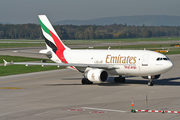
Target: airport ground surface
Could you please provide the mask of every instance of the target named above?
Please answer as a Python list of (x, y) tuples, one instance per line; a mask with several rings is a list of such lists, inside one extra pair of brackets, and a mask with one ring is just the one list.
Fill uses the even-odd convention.
[[(107, 120), (118, 120), (116, 119), (129, 120), (131, 119), (136, 120), (142, 119), (150, 120), (154, 119), (163, 120), (177, 120), (180, 118), (180, 114), (160, 113), (130, 113), (131, 107), (132, 98), (133, 96), (134, 109), (142, 110), (146, 109), (155, 110), (161, 110), (180, 111), (180, 71), (179, 73), (180, 65), (180, 55), (169, 55), (168, 57), (173, 61), (174, 65), (173, 69), (166, 73), (161, 76), (159, 80), (153, 82), (156, 84), (153, 86), (147, 86), (148, 80), (143, 79), (140, 77), (135, 77), (127, 78), (127, 82), (122, 84), (108, 83), (102, 83), (90, 85), (81, 85), (82, 74), (72, 70), (66, 69), (56, 70), (41, 72), (24, 74), (7, 76), (0, 77), (0, 119), (3, 120), (71, 120), (98, 120), (102, 119)], [(0, 52), (3, 54), (7, 54), (11, 55), (10, 50)], [(148, 104), (146, 104), (146, 94), (148, 97)], [(30, 57), (37, 57), (37, 55), (33, 56), (30, 55)], [(27, 54), (21, 53), (23, 55)], [(15, 55), (16, 53), (12, 54)]]

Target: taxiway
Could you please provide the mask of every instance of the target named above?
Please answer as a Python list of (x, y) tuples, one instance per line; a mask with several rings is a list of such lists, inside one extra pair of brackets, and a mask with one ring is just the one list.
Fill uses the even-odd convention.
[[(174, 65), (173, 69), (166, 73), (161, 76), (159, 80), (153, 82), (156, 84), (153, 86), (147, 86), (148, 80), (143, 79), (140, 77), (135, 77), (127, 78), (127, 82), (122, 84), (110, 83), (96, 83), (92, 85), (82, 85), (81, 82), (82, 74), (72, 70), (67, 69), (63, 69), (41, 72), (31, 73), (16, 75), (4, 76), (0, 77), (0, 119), (3, 120), (41, 120), (39, 119), (48, 120), (93, 120), (101, 120), (99, 119), (110, 120), (108, 119), (115, 120), (119, 119), (128, 120), (132, 119), (135, 120), (143, 119), (150, 120), (154, 119), (163, 120), (179, 120), (180, 114), (158, 113), (130, 113), (132, 97), (133, 97), (134, 109), (138, 109), (163, 110), (171, 110), (180, 111), (180, 95), (179, 91), (180, 87), (180, 75), (179, 71), (180, 67), (180, 55), (169, 55), (168, 57), (173, 61)], [(146, 105), (146, 95), (148, 96), (148, 101)]]

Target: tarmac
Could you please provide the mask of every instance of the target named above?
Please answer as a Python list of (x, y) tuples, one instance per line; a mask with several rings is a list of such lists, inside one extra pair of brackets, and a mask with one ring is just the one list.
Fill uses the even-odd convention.
[[(66, 69), (62, 69), (40, 72), (31, 73), (15, 75), (5, 76), (0, 77), (0, 119), (3, 120), (73, 120), (101, 120), (99, 119), (108, 120), (115, 120), (119, 119), (124, 120), (129, 120), (131, 119), (136, 120), (143, 119), (150, 120), (154, 119), (163, 120), (179, 120), (180, 114), (168, 113), (152, 113), (142, 112), (132, 113), (131, 108), (132, 98), (134, 105), (133, 109), (138, 110), (143, 110), (147, 109), (152, 110), (180, 111), (180, 71), (179, 73), (180, 65), (180, 55), (168, 55), (168, 56), (174, 64), (174, 66), (169, 72), (162, 74), (160, 78), (154, 82), (154, 86), (147, 86), (148, 80), (144, 79), (140, 77), (133, 77), (127, 78), (125, 83), (97, 83), (90, 85), (81, 85), (82, 74), (78, 72), (72, 70)], [(8, 54), (8, 50), (1, 53), (4, 54)]]

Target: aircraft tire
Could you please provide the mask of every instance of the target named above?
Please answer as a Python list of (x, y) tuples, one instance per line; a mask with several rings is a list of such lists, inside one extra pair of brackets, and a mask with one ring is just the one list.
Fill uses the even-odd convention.
[(124, 82), (126, 81), (124, 77), (122, 77), (121, 80), (122, 83), (126, 83)]
[(115, 83), (120, 83), (120, 81), (119, 77), (115, 77), (114, 80)]
[(83, 78), (81, 82), (83, 84), (92, 84), (94, 83), (85, 78)]
[(125, 82), (125, 78), (124, 77), (120, 78), (119, 77), (115, 77), (114, 80), (114, 82), (119, 83), (124, 83)]
[(148, 82), (148, 86), (153, 86), (155, 84), (152, 82)]

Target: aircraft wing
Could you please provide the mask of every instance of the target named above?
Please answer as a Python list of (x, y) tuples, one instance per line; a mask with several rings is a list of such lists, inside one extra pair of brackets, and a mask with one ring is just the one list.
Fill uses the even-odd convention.
[(73, 63), (40, 63), (26, 62), (12, 62), (14, 61), (8, 62), (3, 59), (4, 63), (4, 66), (11, 65), (26, 65), (26, 66), (30, 65), (34, 65), (49, 66), (54, 66), (65, 67), (69, 66), (82, 67), (87, 67), (96, 68), (111, 69), (118, 69), (119, 67), (111, 65), (101, 64), (87, 64)]

